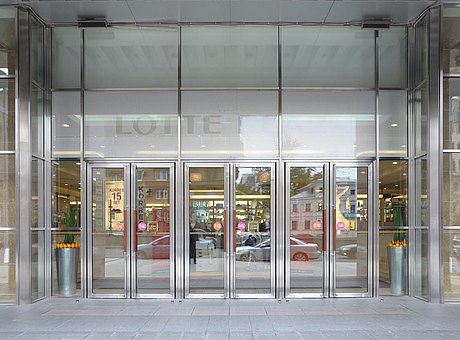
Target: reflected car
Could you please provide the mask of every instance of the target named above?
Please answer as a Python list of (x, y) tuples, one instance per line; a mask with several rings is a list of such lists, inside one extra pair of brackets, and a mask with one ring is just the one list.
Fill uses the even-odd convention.
[[(270, 261), (271, 251), (270, 253), (271, 245), (271, 241), (270, 239), (253, 246), (243, 246), (237, 247), (235, 257), (237, 261)], [(317, 259), (320, 257), (321, 253), (316, 243), (306, 243), (291, 236), (290, 241), (290, 256), (293, 261), (305, 261)]]
[(336, 253), (340, 255), (345, 256), (349, 258), (356, 259), (357, 253), (358, 250), (361, 253), (367, 253), (367, 248), (363, 246), (359, 246), (355, 243), (353, 244), (348, 244), (341, 246), (336, 249)]
[[(139, 244), (137, 248), (138, 250), (138, 259), (170, 259), (170, 235), (166, 235), (145, 244)], [(197, 256), (208, 255), (215, 249), (215, 241), (212, 239), (204, 238), (199, 236), (196, 245)]]

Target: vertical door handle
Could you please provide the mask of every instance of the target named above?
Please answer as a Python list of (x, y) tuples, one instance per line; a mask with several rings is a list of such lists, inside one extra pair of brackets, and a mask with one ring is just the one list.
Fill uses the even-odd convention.
[(124, 251), (126, 254), (127, 250), (127, 239), (126, 216), (126, 210), (124, 210), (123, 213), (123, 237)]
[(334, 253), (336, 251), (337, 241), (337, 233), (336, 216), (336, 209), (334, 209), (333, 212), (333, 249)]
[(132, 227), (133, 243), (133, 252), (137, 252), (138, 237), (137, 234), (137, 223), (138, 225), (137, 216), (137, 211), (135, 210), (133, 210), (133, 220), (134, 222)]
[(223, 223), (223, 232), (224, 240), (223, 238), (224, 247), (224, 251), (226, 254), (227, 250), (227, 241), (226, 237), (227, 233), (226, 228), (227, 230), (227, 225), (226, 220), (227, 220), (226, 216), (227, 212), (224, 208)]
[(232, 227), (233, 241), (233, 251), (236, 252), (236, 209), (234, 209), (233, 212), (233, 223)]
[(325, 209), (323, 209), (322, 218), (322, 233), (323, 231), (322, 238), (322, 251), (325, 252), (327, 248), (326, 225), (326, 218), (327, 210)]

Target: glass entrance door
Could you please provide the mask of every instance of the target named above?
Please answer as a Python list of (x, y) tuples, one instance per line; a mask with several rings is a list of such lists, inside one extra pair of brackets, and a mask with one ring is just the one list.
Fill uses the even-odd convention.
[(88, 220), (88, 240), (89, 296), (118, 297), (130, 298), (156, 296), (174, 297), (174, 291), (174, 235), (173, 182), (173, 164), (105, 164), (88, 164), (87, 180), (88, 198)]
[(372, 164), (366, 163), (345, 164), (341, 163), (321, 163), (317, 164), (287, 164), (286, 169), (286, 186), (287, 190), (286, 201), (287, 212), (286, 217), (287, 232), (286, 249), (286, 282), (287, 296), (318, 296), (327, 297), (350, 296), (368, 296), (372, 295), (371, 268), (371, 250), (372, 192)]
[(185, 165), (186, 191), (185, 223), (186, 265), (186, 296), (191, 297), (220, 297), (231, 298), (256, 296), (261, 297), (274, 297), (274, 245), (274, 231), (271, 223), (274, 219), (274, 164), (224, 164), (189, 164)]

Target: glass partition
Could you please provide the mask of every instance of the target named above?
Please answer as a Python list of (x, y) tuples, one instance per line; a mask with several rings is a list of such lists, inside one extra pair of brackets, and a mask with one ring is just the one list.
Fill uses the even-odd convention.
[(178, 27), (164, 27), (154, 28), (109, 28), (85, 30), (85, 87), (90, 89), (97, 88), (109, 89), (118, 88), (177, 88), (178, 80)]
[(443, 160), (443, 216), (443, 226), (453, 226), (460, 227), (460, 153), (444, 153)]
[(278, 153), (278, 93), (274, 91), (182, 91), (182, 126), (181, 130), (182, 136), (181, 152), (184, 157), (202, 158), (243, 157), (257, 158), (276, 157)]
[(44, 29), (41, 23), (40, 23), (35, 19), (31, 15), (30, 46), (30, 71), (31, 79), (36, 82), (39, 86), (44, 87), (44, 78), (45, 74), (44, 63)]
[(0, 8), (0, 36), (1, 44), (2, 48), (0, 52), (0, 75), (14, 75), (16, 68), (16, 24), (15, 20), (16, 14), (16, 8), (4, 6)]
[(30, 104), (30, 135), (32, 154), (40, 157), (44, 155), (44, 118), (44, 91), (38, 87), (32, 84)]
[(443, 96), (443, 110), (444, 108), (443, 117), (443, 137), (444, 141), (443, 145), (444, 149), (460, 149), (460, 80), (457, 78), (448, 78), (444, 79)]
[(282, 124), (283, 148), (282, 152), (284, 157), (375, 157), (375, 93), (371, 91), (283, 91)]
[(54, 89), (75, 88), (79, 88), (81, 75), (80, 74), (81, 50), (81, 30), (75, 27), (54, 27), (52, 31), (52, 86)]
[(379, 139), (380, 157), (407, 157), (408, 130), (407, 125), (408, 118), (407, 113), (407, 91), (389, 90), (379, 90)]
[(79, 157), (81, 148), (80, 143), (81, 110), (80, 108), (81, 96), (80, 92), (74, 91), (54, 91), (52, 94), (52, 118), (51, 122), (52, 134), (52, 157)]
[(443, 235), (443, 257), (444, 261), (443, 265), (444, 273), (444, 298), (446, 302), (460, 301), (460, 229), (456, 230), (444, 230)]
[(99, 158), (110, 157), (142, 158), (149, 157), (172, 157), (177, 156), (177, 117), (178, 113), (177, 102), (177, 91), (104, 91), (102, 92), (85, 92), (85, 116), (84, 120), (85, 132), (85, 157), (95, 157)]
[(0, 150), (3, 151), (15, 150), (15, 80), (0, 80)]
[(281, 28), (282, 87), (334, 87), (374, 88), (374, 31), (351, 27), (313, 27), (290, 26)]
[(428, 90), (425, 85), (418, 89), (414, 93), (414, 127), (415, 141), (414, 139), (415, 147), (415, 155), (420, 156), (426, 154), (428, 146)]
[(406, 27), (390, 27), (390, 30), (379, 30), (379, 38), (378, 42), (379, 52), (379, 86), (382, 88), (394, 88), (403, 89), (407, 87), (407, 31)]
[(183, 26), (182, 31), (181, 83), (184, 88), (257, 88), (278, 87), (278, 32), (276, 26), (209, 26), (205, 27)]

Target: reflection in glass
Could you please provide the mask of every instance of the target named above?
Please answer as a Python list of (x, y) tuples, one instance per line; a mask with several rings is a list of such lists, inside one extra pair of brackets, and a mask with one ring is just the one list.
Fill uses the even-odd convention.
[(379, 92), (379, 139), (380, 157), (406, 157), (408, 148), (407, 146), (408, 142), (407, 133), (408, 132), (407, 125), (408, 118), (407, 115), (407, 91), (387, 90), (389, 91), (381, 90)]
[(230, 157), (234, 158), (238, 157), (255, 158), (276, 157), (278, 153), (278, 122), (277, 118), (278, 106), (278, 93), (273, 91), (183, 91), (181, 103), (182, 129), (181, 127), (182, 139), (181, 149), (183, 157), (192, 157), (197, 158), (210, 157), (215, 158)]
[(54, 89), (73, 88), (80, 88), (80, 65), (81, 39), (80, 35), (81, 31), (78, 27), (52, 27), (52, 86)]
[(234, 233), (235, 251), (235, 276), (236, 294), (271, 294), (271, 270), (273, 247), (271, 237), (272, 230), (271, 215), (271, 180), (272, 176), (270, 168), (263, 168), (237, 167), (235, 177), (235, 200), (236, 208), (234, 221), (235, 225)]
[(427, 300), (429, 295), (428, 288), (429, 283), (428, 279), (429, 277), (428, 268), (428, 258), (429, 236), (428, 229), (415, 229), (415, 258), (414, 291), (414, 296)]
[(443, 234), (444, 238), (443, 237), (444, 280), (444, 297), (446, 302), (456, 301), (460, 301), (460, 230), (445, 230)]
[(428, 91), (426, 86), (422, 86), (422, 87), (414, 92), (414, 123), (415, 153), (419, 156), (427, 153), (428, 146)]
[(336, 252), (336, 289), (337, 293), (348, 293), (353, 292), (364, 293), (368, 292), (368, 180), (369, 176), (367, 167), (336, 167), (335, 176), (335, 201), (334, 224), (335, 236), (334, 245)]
[(281, 32), (282, 56), (282, 87), (341, 87), (374, 88), (374, 32), (352, 27), (313, 27), (289, 26), (280, 28)]
[(42, 87), (44, 86), (44, 29), (41, 23), (31, 16), (31, 27), (30, 50), (30, 72), (32, 80), (33, 80)]
[(32, 154), (39, 156), (43, 156), (44, 148), (44, 92), (40, 89), (34, 85), (32, 85), (31, 93), (30, 106), (30, 134)]
[(44, 230), (32, 230), (31, 233), (31, 298), (33, 302), (44, 297), (45, 295), (45, 237), (44, 239), (45, 234)]
[(277, 27), (273, 26), (214, 26), (182, 26), (182, 33), (181, 82), (183, 87), (190, 88), (263, 88), (278, 86), (278, 34)]
[(135, 195), (136, 199), (134, 228), (136, 228), (137, 259), (137, 294), (166, 294), (170, 293), (170, 260), (171, 248), (175, 241), (171, 237), (170, 184), (170, 172), (169, 168), (137, 168), (136, 175)]
[(224, 181), (224, 167), (205, 167), (203, 168), (189, 168), (189, 225), (186, 231), (189, 253), (186, 257), (189, 262), (189, 294), (224, 294), (224, 254), (226, 250), (225, 239), (227, 225), (225, 220)]
[(85, 30), (85, 86), (90, 89), (97, 88), (177, 88), (178, 76), (178, 27), (164, 27), (120, 28), (108, 28)]
[(375, 93), (371, 91), (283, 91), (282, 123), (283, 147), (283, 155), (289, 157), (371, 157), (375, 155)]
[(2, 261), (0, 261), (0, 303), (16, 303), (16, 231), (6, 231), (0, 229), (0, 253)]
[(177, 156), (177, 116), (178, 112), (177, 103), (177, 91), (98, 91), (96, 92), (85, 92), (85, 157), (122, 157), (133, 158), (145, 157), (172, 157)]
[(16, 228), (16, 202), (15, 197), (16, 197), (15, 174), (15, 155), (0, 155), (0, 224), (0, 228)]
[(460, 47), (459, 40), (460, 26), (460, 22), (457, 17), (453, 18), (444, 16), (443, 21), (443, 70), (445, 74), (460, 74)]
[(443, 169), (443, 216), (443, 226), (460, 226), (460, 153), (445, 153), (443, 157), (444, 164)]
[(52, 108), (53, 112), (52, 117), (52, 153), (53, 157), (79, 157), (80, 153), (80, 135), (81, 113), (80, 105), (81, 97), (80, 92), (66, 91), (52, 91)]
[(5, 150), (6, 151), (15, 149), (15, 81), (10, 81), (0, 80), (0, 149), (1, 151)]
[(2, 47), (0, 53), (0, 75), (14, 75), (16, 67), (16, 25), (15, 20), (17, 8), (13, 7), (2, 6), (0, 9), (0, 28), (2, 40)]
[(32, 159), (31, 172), (32, 177), (31, 182), (31, 228), (40, 228), (40, 229), (45, 227), (44, 216), (45, 212), (44, 205), (44, 161), (35, 158)]
[(443, 137), (444, 141), (443, 146), (446, 149), (460, 149), (460, 80), (455, 78), (444, 79), (443, 96), (444, 109), (443, 120)]
[(91, 202), (92, 200), (92, 228), (91, 232), (92, 242), (92, 293), (108, 293), (123, 294), (125, 291), (124, 280), (125, 276), (124, 269), (124, 255), (126, 251), (126, 245), (124, 242), (125, 224), (124, 203), (125, 196), (124, 187), (124, 173), (123, 169), (93, 168), (91, 173), (92, 181)]
[(415, 67), (414, 71), (415, 79), (415, 85), (417, 86), (421, 83), (428, 78), (428, 20), (426, 15), (421, 21), (419, 21), (415, 27), (415, 50), (414, 54), (415, 58)]
[(407, 27), (397, 27), (393, 26), (388, 30), (380, 30), (378, 43), (379, 53), (379, 86), (385, 88), (399, 88), (404, 89), (407, 85)]
[(290, 167), (290, 247), (288, 252), (290, 261), (290, 293), (323, 293), (323, 259), (322, 255), (325, 235), (324, 230), (324, 215), (326, 211), (324, 204), (324, 175), (322, 167)]
[(407, 161), (399, 160), (381, 160), (379, 164), (379, 226), (393, 226), (397, 227), (402, 226), (408, 226), (408, 207), (407, 203), (408, 195), (407, 189), (408, 183), (408, 168)]
[(416, 226), (421, 227), (429, 227), (428, 218), (428, 210), (429, 206), (428, 193), (428, 162), (426, 158), (420, 158), (415, 160), (415, 197), (416, 217), (415, 215)]

